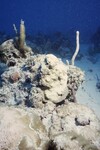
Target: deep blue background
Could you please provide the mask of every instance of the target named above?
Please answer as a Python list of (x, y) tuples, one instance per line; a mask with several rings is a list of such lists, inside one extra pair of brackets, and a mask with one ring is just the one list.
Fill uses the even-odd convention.
[(84, 38), (87, 37), (96, 31), (96, 30), (100, 25), (100, 0), (0, 0), (0, 31), (4, 31), (9, 34), (9, 33), (13, 33), (13, 28), (12, 24), (15, 23), (18, 29), (19, 27), (19, 23), (22, 18), (25, 22), (27, 32), (33, 34), (39, 31), (41, 31), (45, 33), (56, 31), (60, 31), (65, 32), (70, 31), (72, 32), (76, 30), (79, 30)]

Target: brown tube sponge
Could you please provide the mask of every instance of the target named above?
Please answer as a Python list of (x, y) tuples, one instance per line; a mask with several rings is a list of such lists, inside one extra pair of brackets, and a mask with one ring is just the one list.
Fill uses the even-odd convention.
[(20, 27), (20, 37), (19, 41), (20, 39), (19, 44), (19, 48), (22, 49), (24, 48), (26, 35), (25, 34), (25, 27), (24, 22), (25, 21), (21, 20)]

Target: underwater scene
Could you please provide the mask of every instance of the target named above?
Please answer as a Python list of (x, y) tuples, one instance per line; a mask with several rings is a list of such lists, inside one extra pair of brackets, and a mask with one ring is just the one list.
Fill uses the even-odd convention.
[(100, 150), (100, 0), (25, 0), (0, 0), (0, 150)]

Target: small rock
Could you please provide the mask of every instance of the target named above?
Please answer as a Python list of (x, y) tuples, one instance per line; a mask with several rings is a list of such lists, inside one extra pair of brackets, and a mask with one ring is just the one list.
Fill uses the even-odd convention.
[(19, 72), (15, 72), (11, 74), (10, 78), (13, 83), (18, 81), (20, 78), (20, 73)]

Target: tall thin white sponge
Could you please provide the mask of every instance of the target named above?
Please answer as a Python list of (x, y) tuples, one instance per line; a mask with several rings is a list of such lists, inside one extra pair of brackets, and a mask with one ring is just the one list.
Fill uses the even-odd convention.
[(76, 49), (74, 55), (72, 57), (71, 61), (71, 65), (74, 65), (74, 62), (77, 55), (78, 54), (80, 45), (79, 44), (79, 31), (76, 31)]

